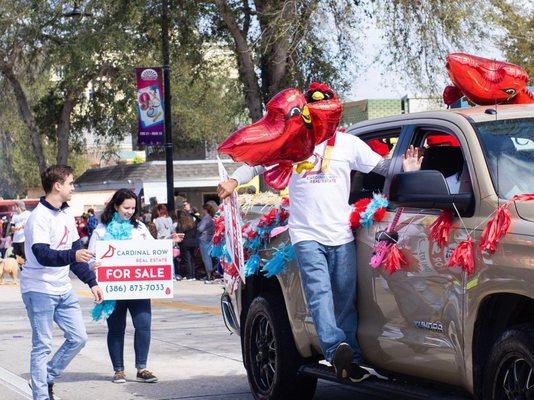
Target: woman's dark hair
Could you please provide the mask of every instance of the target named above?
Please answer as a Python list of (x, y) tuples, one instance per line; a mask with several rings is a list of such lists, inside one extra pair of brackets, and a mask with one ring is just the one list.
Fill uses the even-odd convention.
[(113, 216), (116, 211), (115, 207), (119, 206), (127, 199), (135, 199), (136, 205), (136, 210), (130, 219), (130, 221), (134, 227), (137, 227), (139, 224), (138, 220), (139, 216), (138, 214), (139, 206), (137, 197), (131, 190), (123, 188), (116, 191), (109, 202), (107, 204), (101, 216), (101, 222), (105, 225), (109, 224), (112, 220)]
[(215, 217), (214, 216), (216, 212), (216, 211), (212, 205), (213, 204), (207, 203), (206, 203), (203, 205), (203, 209), (205, 209), (211, 217)]
[(177, 222), (178, 220), (177, 230), (184, 232), (188, 230), (193, 229), (196, 227), (196, 222), (194, 218), (188, 213), (183, 211), (179, 211), (178, 217)]
[(167, 207), (163, 204), (158, 204), (156, 208), (157, 208), (157, 216), (160, 217), (166, 217), (168, 216), (168, 212)]

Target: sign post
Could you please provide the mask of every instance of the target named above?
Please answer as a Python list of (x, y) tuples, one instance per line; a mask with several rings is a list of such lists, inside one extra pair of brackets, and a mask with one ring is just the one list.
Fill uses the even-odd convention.
[(173, 271), (172, 240), (117, 240), (113, 241), (96, 241), (96, 261), (102, 264), (97, 270), (97, 280), (104, 293), (104, 300), (142, 299), (155, 298), (173, 298)]

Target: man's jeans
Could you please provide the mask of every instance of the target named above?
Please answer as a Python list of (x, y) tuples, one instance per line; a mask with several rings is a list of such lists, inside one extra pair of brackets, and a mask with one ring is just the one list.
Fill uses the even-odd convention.
[(334, 351), (341, 342), (347, 342), (352, 348), (355, 354), (354, 361), (359, 364), (361, 360), (361, 351), (357, 339), (357, 317), (356, 300), (357, 278), (356, 251), (355, 243), (351, 242), (340, 246), (327, 246), (314, 241), (304, 241), (295, 243), (294, 247), (300, 269), (301, 278), (308, 306), (312, 316), (324, 355), (327, 361), (331, 362)]
[[(55, 380), (84, 346), (87, 340), (87, 336), (78, 299), (70, 290), (69, 292), (63, 295), (52, 295), (36, 292), (23, 293), (22, 296), (32, 328), (32, 348), (30, 362), (31, 381), (34, 400), (48, 400), (48, 384)], [(64, 333), (65, 341), (49, 362), (48, 360), (52, 346), (52, 333), (54, 320)]]

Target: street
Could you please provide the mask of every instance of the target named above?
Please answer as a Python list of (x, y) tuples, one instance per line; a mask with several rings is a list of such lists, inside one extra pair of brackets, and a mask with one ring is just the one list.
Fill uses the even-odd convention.
[[(87, 345), (68, 367), (63, 376), (56, 382), (55, 390), (62, 399), (90, 400), (120, 400), (141, 399), (160, 400), (183, 399), (252, 399), (242, 363), (239, 338), (226, 330), (219, 309), (219, 299), (222, 289), (220, 285), (207, 285), (200, 281), (175, 282), (175, 297), (173, 301), (155, 300), (152, 306), (152, 339), (147, 368), (159, 378), (159, 382), (154, 384), (143, 384), (135, 381), (133, 341), (133, 327), (128, 317), (125, 346), (126, 384), (114, 384), (110, 382), (112, 371), (106, 344), (106, 324), (91, 322), (90, 311), (93, 304), (86, 287), (74, 278), (74, 290), (80, 299), (89, 338)], [(0, 287), (0, 361), (0, 400), (32, 399), (27, 385), (31, 339), (31, 330), (20, 295), (20, 289), (9, 283)], [(355, 399), (365, 400), (371, 398), (359, 396), (350, 388), (320, 380), (315, 399)], [(62, 344), (62, 332), (55, 327), (53, 352)]]

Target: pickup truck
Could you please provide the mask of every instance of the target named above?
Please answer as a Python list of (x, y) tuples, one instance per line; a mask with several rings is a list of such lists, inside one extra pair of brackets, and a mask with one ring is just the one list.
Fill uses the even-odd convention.
[[(367, 143), (381, 143), (385, 158), (391, 159), (387, 176), (353, 172), (350, 203), (380, 191), (390, 202), (385, 218), (371, 227), (355, 232), (358, 263), (357, 279), (358, 287), (358, 336), (366, 365), (382, 375), (352, 386), (365, 393), (384, 393), (401, 398), (472, 398), (488, 400), (534, 399), (534, 202), (510, 200), (517, 194), (534, 193), (534, 105), (478, 106), (477, 107), (408, 114), (366, 121), (347, 128), (347, 132), (358, 136)], [(318, 378), (337, 381), (332, 369), (324, 363), (313, 321), (307, 308), (297, 264), (293, 261), (283, 273), (269, 279), (259, 273), (249, 277), (233, 291), (224, 293), (221, 300), (223, 316), (229, 329), (241, 337), (243, 360), (252, 394), (257, 399), (313, 399)], [(409, 266), (392, 274), (369, 266), (378, 232), (387, 228), (399, 206), (404, 209), (396, 230)], [(498, 206), (510, 201), (511, 224), (508, 232), (500, 241), (494, 254), (483, 252), (476, 246), (485, 225)], [(475, 242), (475, 271), (469, 273), (458, 267), (447, 267), (453, 248), (466, 238), (468, 232)], [(429, 239), (430, 227), (442, 210), (451, 210), (455, 215), (448, 244), (442, 247)], [(402, 156), (411, 144), (424, 150), (421, 171), (402, 173)], [(273, 246), (288, 239), (286, 232), (273, 239)], [(252, 208), (245, 218), (256, 218), (260, 215)], [(453, 189), (448, 178), (454, 176), (458, 183)]]

